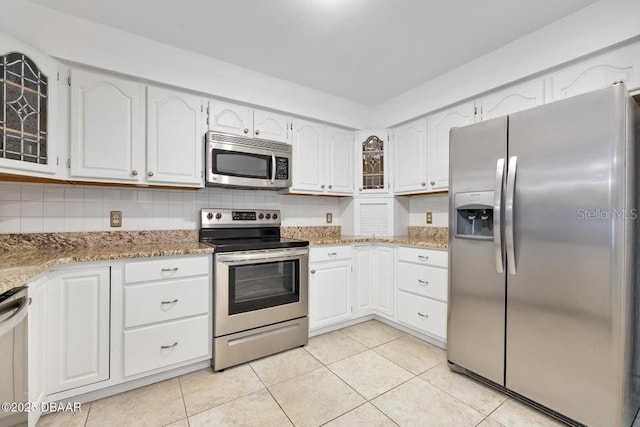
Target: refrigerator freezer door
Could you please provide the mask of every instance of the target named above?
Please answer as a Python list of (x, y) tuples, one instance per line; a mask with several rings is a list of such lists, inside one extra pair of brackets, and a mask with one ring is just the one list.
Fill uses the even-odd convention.
[(632, 249), (632, 222), (624, 218), (631, 213), (633, 160), (626, 142), (625, 114), (626, 98), (624, 86), (619, 85), (515, 114), (509, 117), (509, 157), (517, 157), (517, 173), (514, 184), (513, 200), (505, 200), (505, 207), (512, 203), (515, 268), (507, 277), (506, 387), (577, 421), (592, 426), (623, 426), (626, 363), (625, 344), (629, 336), (628, 325), (632, 286), (628, 267)]
[[(502, 117), (467, 127), (452, 129), (450, 135), (450, 171), (449, 284), (447, 346), (448, 360), (499, 384), (504, 385), (505, 273), (497, 268), (504, 264), (504, 253), (498, 227), (501, 217), (500, 209), (493, 209), (493, 238), (472, 238), (456, 237), (456, 229), (459, 218), (455, 203), (456, 194), (478, 197), (482, 200), (485, 191), (490, 196), (484, 204), (494, 205), (496, 197), (501, 198), (504, 181), (498, 164), (505, 164), (507, 141), (507, 117)], [(500, 240), (497, 255), (494, 239)], [(479, 212), (476, 221), (483, 217)]]

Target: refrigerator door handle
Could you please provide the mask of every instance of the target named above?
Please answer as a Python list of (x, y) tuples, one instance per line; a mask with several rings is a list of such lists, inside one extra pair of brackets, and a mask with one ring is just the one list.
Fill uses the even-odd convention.
[(517, 166), (517, 156), (513, 156), (509, 158), (507, 177), (505, 204), (505, 238), (507, 262), (509, 272), (512, 276), (516, 274), (516, 267), (514, 243), (514, 204), (515, 186)]
[(494, 223), (494, 251), (497, 273), (503, 273), (504, 269), (502, 245), (501, 209), (502, 203), (502, 191), (504, 183), (504, 174), (505, 158), (498, 158), (496, 166), (493, 215)]

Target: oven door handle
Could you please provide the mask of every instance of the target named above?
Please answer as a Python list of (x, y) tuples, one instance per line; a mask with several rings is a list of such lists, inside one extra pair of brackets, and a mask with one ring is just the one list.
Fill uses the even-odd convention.
[(271, 153), (271, 184), (275, 184), (274, 183), (276, 176), (276, 157), (274, 153), (272, 151)]
[(295, 259), (299, 259), (304, 256), (308, 256), (308, 252), (307, 248), (302, 250), (282, 251), (275, 252), (271, 254), (265, 253), (242, 253), (216, 254), (216, 263), (222, 263), (226, 265), (236, 265), (266, 262), (275, 262)]

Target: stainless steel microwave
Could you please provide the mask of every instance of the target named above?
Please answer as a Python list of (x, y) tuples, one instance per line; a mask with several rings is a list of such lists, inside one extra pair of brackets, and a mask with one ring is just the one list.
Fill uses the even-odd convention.
[(277, 189), (286, 188), (291, 185), (291, 164), (292, 150), (291, 145), (287, 144), (258, 139), (247, 138), (212, 132), (206, 132), (206, 186), (215, 186), (240, 187), (262, 189)]

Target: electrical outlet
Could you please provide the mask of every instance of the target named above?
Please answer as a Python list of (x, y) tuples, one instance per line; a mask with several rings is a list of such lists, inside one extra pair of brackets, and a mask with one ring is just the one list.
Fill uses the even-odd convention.
[(432, 224), (432, 212), (426, 212), (426, 223), (428, 224)]
[(120, 211), (110, 211), (110, 227), (121, 227), (122, 225), (122, 212)]
[(332, 222), (332, 213), (326, 213), (326, 223), (331, 224)]

